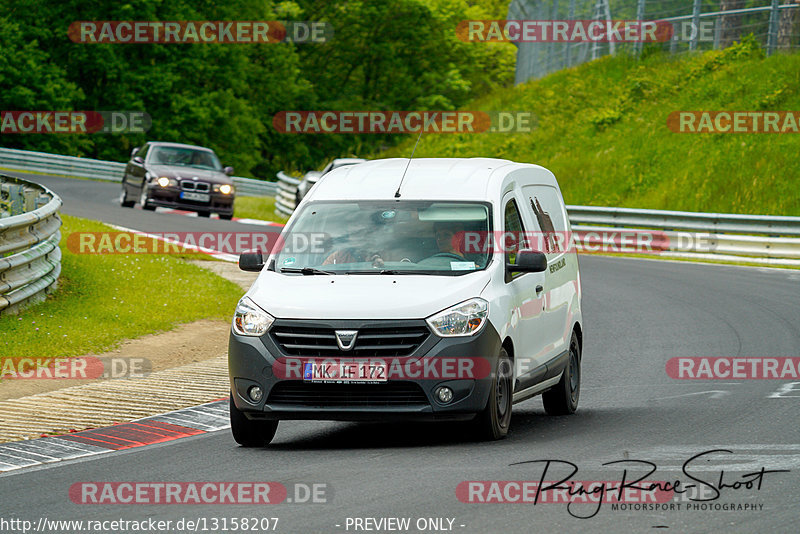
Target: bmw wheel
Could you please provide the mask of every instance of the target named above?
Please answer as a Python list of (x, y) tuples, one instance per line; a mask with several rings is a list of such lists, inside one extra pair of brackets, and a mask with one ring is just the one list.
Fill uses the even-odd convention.
[(147, 190), (143, 186), (139, 202), (143, 210), (154, 211), (156, 207), (148, 203), (149, 197), (148, 199)]

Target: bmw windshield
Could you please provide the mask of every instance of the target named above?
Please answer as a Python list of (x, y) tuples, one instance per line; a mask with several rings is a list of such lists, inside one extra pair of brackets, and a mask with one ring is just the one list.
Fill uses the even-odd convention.
[(150, 163), (157, 165), (184, 166), (192, 167), (211, 170), (221, 171), (222, 167), (215, 153), (207, 150), (197, 150), (189, 148), (177, 147), (154, 147), (153, 152), (150, 157)]
[(459, 275), (486, 268), (491, 258), (487, 247), (468, 246), (467, 235), (490, 235), (491, 225), (490, 208), (488, 204), (472, 202), (368, 201), (358, 202), (316, 202), (305, 205), (289, 229), (282, 237), (275, 259), (275, 270), (286, 273), (319, 274), (414, 274)]

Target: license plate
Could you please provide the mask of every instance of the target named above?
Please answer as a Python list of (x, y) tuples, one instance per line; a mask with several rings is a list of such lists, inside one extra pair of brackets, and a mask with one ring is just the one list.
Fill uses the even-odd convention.
[(210, 202), (210, 195), (206, 193), (186, 192), (180, 192), (180, 198), (188, 200), (200, 201), (205, 202)]
[(305, 381), (318, 382), (348, 383), (355, 382), (387, 382), (387, 370), (386, 363), (370, 362), (346, 361), (344, 362), (305, 362), (303, 377)]

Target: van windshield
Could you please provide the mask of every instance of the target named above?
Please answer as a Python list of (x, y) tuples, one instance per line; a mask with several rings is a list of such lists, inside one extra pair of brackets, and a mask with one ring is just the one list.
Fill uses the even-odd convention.
[(405, 274), (460, 275), (486, 268), (490, 260), (489, 247), (469, 245), (469, 235), (491, 235), (491, 208), (487, 203), (438, 201), (432, 202), (402, 201), (314, 202), (305, 205), (279, 241), (275, 258), (275, 270), (286, 273), (301, 272), (305, 274)]

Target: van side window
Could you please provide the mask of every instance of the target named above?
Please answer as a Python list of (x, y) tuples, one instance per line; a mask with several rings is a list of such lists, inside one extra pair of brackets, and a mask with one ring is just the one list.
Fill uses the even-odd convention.
[(507, 263), (514, 265), (516, 264), (516, 254), (518, 250), (528, 248), (524, 229), (517, 205), (513, 198), (507, 202), (505, 209), (503, 241), (502, 245), (504, 249)]
[(558, 191), (554, 188), (549, 186), (538, 185), (523, 187), (524, 201), (532, 214), (535, 223), (538, 227), (534, 247), (549, 255), (559, 254), (567, 251), (569, 246), (565, 213)]
[(534, 196), (529, 199), (532, 210), (537, 220), (542, 233), (542, 242), (545, 253), (554, 253), (558, 251), (558, 246), (557, 237), (550, 213), (545, 211), (537, 197)]

